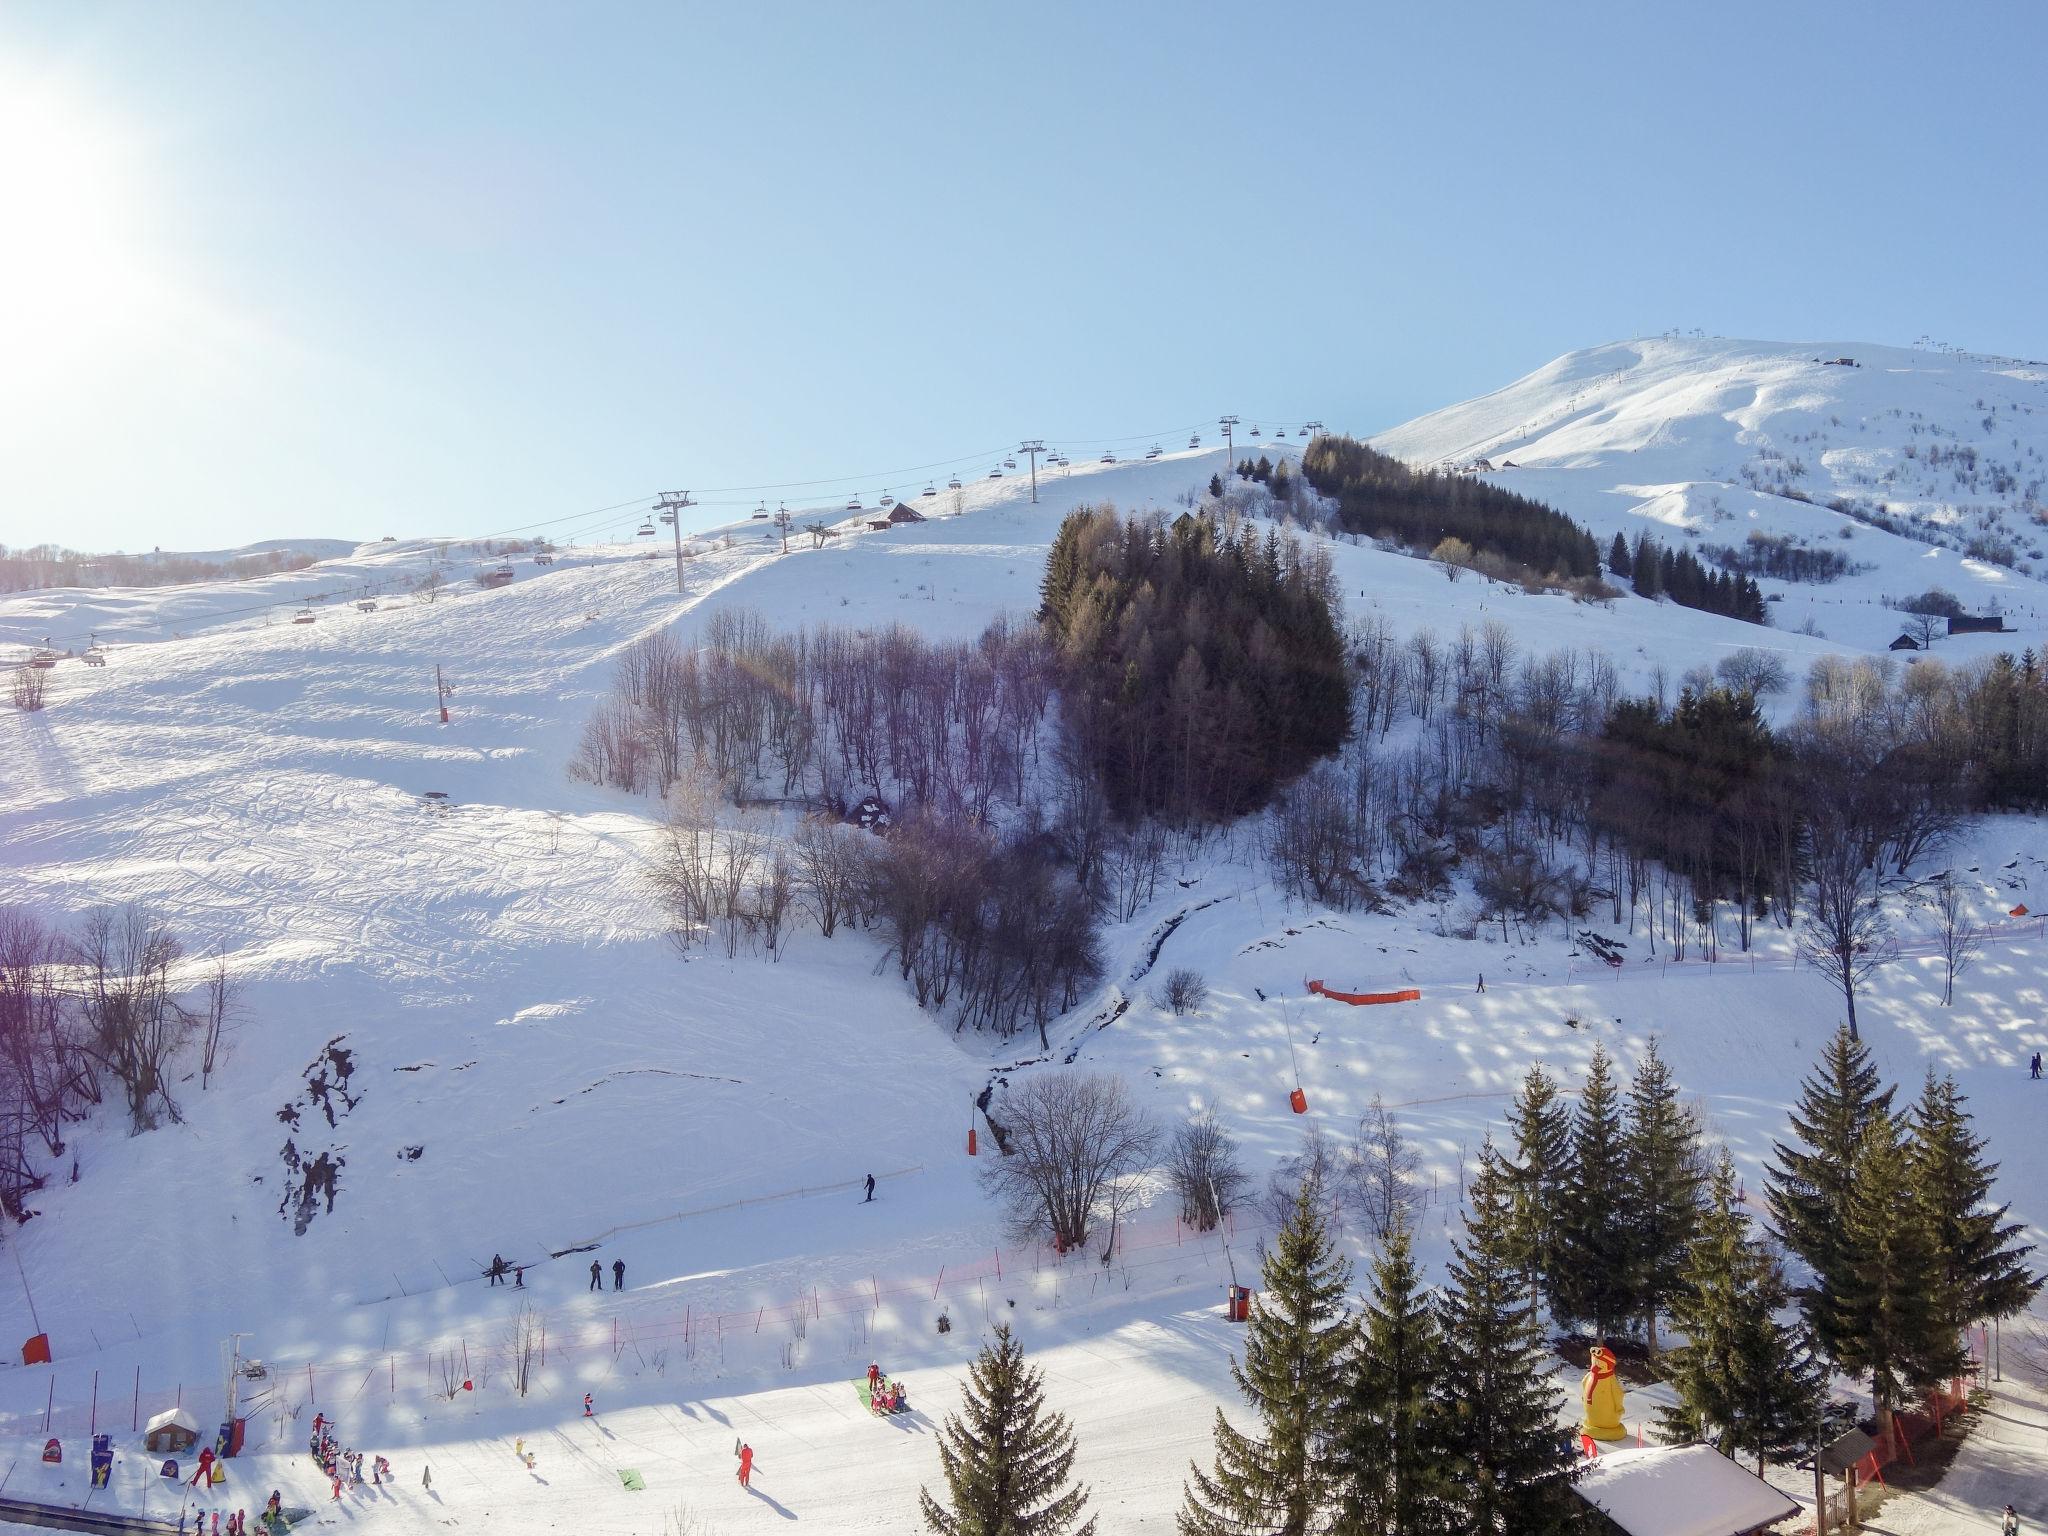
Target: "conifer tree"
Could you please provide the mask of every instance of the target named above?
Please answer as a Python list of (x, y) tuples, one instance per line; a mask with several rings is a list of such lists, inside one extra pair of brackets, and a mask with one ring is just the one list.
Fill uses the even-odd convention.
[(1629, 1176), (1623, 1187), (1624, 1222), (1630, 1254), (1628, 1280), (1645, 1317), (1650, 1353), (1656, 1354), (1657, 1316), (1681, 1287), (1700, 1202), (1701, 1183), (1698, 1118), (1678, 1101), (1678, 1089), (1652, 1038), (1631, 1078), (1623, 1145)]
[(1572, 1183), (1570, 1114), (1553, 1082), (1540, 1064), (1530, 1068), (1509, 1111), (1508, 1121), (1515, 1139), (1516, 1159), (1510, 1170), (1512, 1201), (1510, 1224), (1513, 1259), (1535, 1295), (1551, 1296), (1563, 1270), (1564, 1234), (1568, 1218), (1568, 1194)]
[(1800, 1100), (1790, 1115), (1794, 1144), (1776, 1143), (1774, 1162), (1764, 1170), (1771, 1206), (1780, 1240), (1811, 1270), (1812, 1282), (1795, 1291), (1818, 1339), (1830, 1358), (1841, 1360), (1833, 1319), (1823, 1299), (1843, 1283), (1850, 1261), (1844, 1238), (1844, 1224), (1862, 1138), (1874, 1122), (1888, 1119), (1894, 1090), (1882, 1085), (1867, 1050), (1844, 1026), (1831, 1039), (1814, 1074), (1802, 1080)]
[(1617, 531), (1610, 549), (1607, 562), (1610, 573), (1618, 577), (1626, 579), (1632, 574), (1633, 564), (1627, 542), (1623, 534)]
[(949, 1414), (940, 1432), (939, 1447), (947, 1497), (945, 1505), (920, 1488), (920, 1505), (927, 1530), (944, 1536), (1094, 1536), (1095, 1518), (1081, 1519), (1089, 1495), (1085, 1486), (1067, 1486), (1076, 1450), (1072, 1431), (1063, 1416), (1044, 1409), (1041, 1373), (1029, 1366), (1007, 1325), (997, 1325), (994, 1343), (985, 1344), (971, 1367), (960, 1415)]
[(1627, 1223), (1632, 1173), (1628, 1166), (1619, 1088), (1615, 1082), (1611, 1057), (1596, 1043), (1572, 1124), (1571, 1145), (1572, 1177), (1565, 1204), (1562, 1261), (1553, 1303), (1566, 1320), (1590, 1322), (1601, 1337), (1607, 1336), (1638, 1309), (1631, 1271), (1632, 1248)]
[(1327, 1530), (1337, 1490), (1330, 1447), (1346, 1392), (1347, 1367), (1356, 1326), (1345, 1305), (1351, 1270), (1330, 1236), (1316, 1179), (1305, 1179), (1262, 1267), (1263, 1292), (1248, 1321), (1242, 1361), (1232, 1360), (1232, 1379), (1259, 1421), (1257, 1434), (1239, 1432), (1218, 1409), (1215, 1430), (1215, 1470), (1208, 1474), (1196, 1465), (1176, 1523), (1181, 1536), (1234, 1536), (1250, 1530), (1278, 1536), (1306, 1536)]
[(1958, 1308), (1946, 1279), (1934, 1223), (1925, 1206), (1912, 1195), (1908, 1158), (1899, 1120), (1886, 1113), (1867, 1126), (1858, 1150), (1841, 1236), (1843, 1275), (1828, 1282), (1822, 1304), (1837, 1363), (1847, 1372), (1868, 1377), (1880, 1426), (1889, 1429), (1893, 1411), (1912, 1396), (1962, 1372), (1965, 1363), (1958, 1333), (1948, 1324)]
[(1453, 1492), (1445, 1475), (1441, 1446), (1443, 1341), (1413, 1260), (1406, 1220), (1399, 1220), (1372, 1268), (1371, 1285), (1349, 1369), (1350, 1380), (1332, 1453), (1339, 1480), (1337, 1529), (1343, 1532), (1393, 1533), (1397, 1536), (1431, 1536), (1444, 1530)]
[(1913, 1194), (1933, 1226), (1952, 1309), (1946, 1322), (1954, 1333), (1987, 1318), (2011, 1316), (2024, 1310), (2044, 1284), (2025, 1264), (2033, 1246), (2016, 1241), (2023, 1228), (2005, 1221), (2008, 1206), (1990, 1207), (1988, 1201), (1997, 1166), (1984, 1160), (1984, 1140), (1975, 1134), (1964, 1100), (1952, 1077), (1937, 1079), (1930, 1068), (1920, 1099), (1911, 1112), (1908, 1153)]
[(1214, 499), (1221, 499), (1223, 495), (1223, 487), (1219, 474), (1213, 474), (1209, 483), (1209, 495)]
[(1452, 1490), (1449, 1528), (1463, 1536), (1538, 1536), (1562, 1528), (1571, 1515), (1567, 1485), (1572, 1456), (1570, 1436), (1557, 1425), (1558, 1392), (1549, 1375), (1543, 1338), (1512, 1261), (1509, 1237), (1511, 1202), (1506, 1173), (1490, 1140), (1481, 1148), (1479, 1173), (1472, 1186), (1463, 1237), (1455, 1245), (1438, 1311), (1444, 1346), (1441, 1470)]
[(1765, 1458), (1810, 1448), (1825, 1387), (1825, 1372), (1814, 1356), (1807, 1328), (1779, 1323), (1776, 1315), (1787, 1304), (1787, 1284), (1776, 1256), (1753, 1236), (1741, 1210), (1732, 1160), (1724, 1147), (1711, 1179), (1709, 1199), (1688, 1252), (1684, 1288), (1671, 1303), (1671, 1318), (1685, 1340), (1665, 1355), (1663, 1364), (1678, 1400), (1661, 1415), (1665, 1430), (1685, 1439), (1710, 1441), (1724, 1456), (1754, 1455), (1761, 1477)]

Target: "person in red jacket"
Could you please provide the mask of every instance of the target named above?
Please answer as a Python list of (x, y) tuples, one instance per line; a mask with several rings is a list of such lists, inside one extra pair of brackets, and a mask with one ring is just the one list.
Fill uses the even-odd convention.
[(739, 1453), (739, 1461), (738, 1480), (741, 1487), (745, 1489), (750, 1488), (750, 1478), (754, 1454), (751, 1446), (743, 1443)]
[(208, 1445), (200, 1450), (195, 1476), (191, 1481), (192, 1487), (203, 1487), (209, 1484), (215, 1453)]

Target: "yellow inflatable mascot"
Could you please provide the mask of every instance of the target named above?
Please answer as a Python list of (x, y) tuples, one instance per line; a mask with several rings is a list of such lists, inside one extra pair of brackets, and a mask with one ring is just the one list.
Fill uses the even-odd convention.
[(1595, 1347), (1591, 1352), (1589, 1369), (1582, 1381), (1584, 1408), (1583, 1432), (1596, 1440), (1607, 1442), (1625, 1440), (1628, 1434), (1623, 1423), (1624, 1392), (1617, 1374), (1615, 1355), (1603, 1345)]

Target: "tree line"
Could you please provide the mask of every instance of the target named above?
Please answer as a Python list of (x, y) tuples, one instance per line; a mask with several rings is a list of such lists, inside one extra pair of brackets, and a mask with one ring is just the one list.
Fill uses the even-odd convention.
[(1597, 580), (1600, 573), (1600, 552), (1591, 534), (1572, 518), (1541, 502), (1509, 492), (1473, 476), (1417, 470), (1350, 437), (1323, 434), (1311, 440), (1301, 457), (1301, 477), (1321, 495), (1336, 500), (1338, 524), (1347, 531), (1382, 538), (1424, 555), (1447, 539), (1457, 538), (1482, 555), (1490, 552), (1553, 582)]
[(68, 934), (24, 908), (0, 908), (0, 1207), (16, 1220), (25, 1218), (24, 1199), (44, 1186), (50, 1164), (65, 1152), (68, 1126), (92, 1116), (111, 1091), (124, 1108), (134, 1134), (182, 1118), (173, 1093), (173, 1066), (182, 1051), (196, 1039), (202, 1089), (209, 1084), (237, 1009), (236, 989), (220, 950), (207, 954), (199, 977), (191, 976), (185, 943), (161, 918), (134, 906), (91, 909)]
[(1622, 534), (1616, 533), (1608, 555), (1609, 570), (1617, 577), (1628, 580), (1636, 594), (1649, 598), (1667, 597), (1676, 604), (1760, 625), (1769, 624), (1769, 611), (1760, 587), (1751, 576), (1731, 567), (1712, 571), (1688, 550), (1661, 547), (1647, 534), (1639, 535), (1632, 549)]
[(0, 591), (99, 586), (154, 587), (213, 580), (239, 580), (303, 569), (315, 563), (315, 556), (288, 550), (258, 551), (226, 561), (212, 561), (189, 555), (87, 554), (50, 543), (12, 549), (0, 544)]

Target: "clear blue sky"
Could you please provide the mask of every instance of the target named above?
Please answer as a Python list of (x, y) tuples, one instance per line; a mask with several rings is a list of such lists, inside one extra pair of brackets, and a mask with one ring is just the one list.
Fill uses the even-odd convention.
[(0, 542), (196, 549), (273, 536), (493, 531), (673, 489), (850, 477), (872, 500), (882, 470), (1010, 446), (1023, 434), (1076, 445), (1243, 412), (1366, 432), (1495, 387), (1571, 348), (1671, 327), (1762, 338), (1953, 344), (2048, 358), (2048, 135), (2040, 119), (2048, 8), (2035, 4), (1360, 5), (600, 4), (176, 4), (14, 0), (0, 10)]

